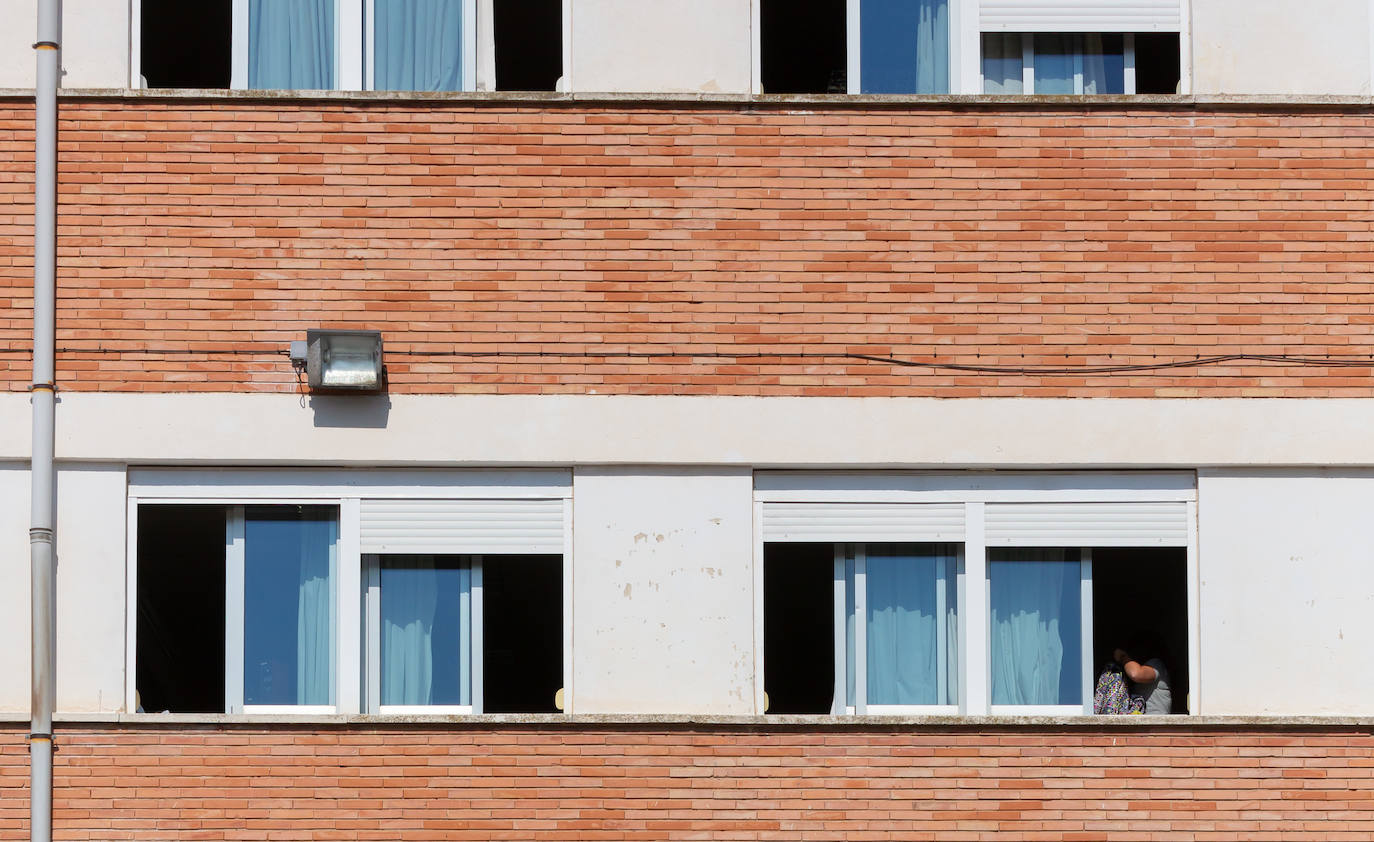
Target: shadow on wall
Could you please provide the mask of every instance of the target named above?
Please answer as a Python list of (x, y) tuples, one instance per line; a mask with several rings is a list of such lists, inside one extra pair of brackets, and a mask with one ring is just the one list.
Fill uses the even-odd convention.
[(383, 429), (387, 428), (391, 403), (389, 396), (385, 394), (373, 395), (312, 395), (309, 399), (309, 405), (314, 413), (313, 425), (317, 428), (338, 428)]

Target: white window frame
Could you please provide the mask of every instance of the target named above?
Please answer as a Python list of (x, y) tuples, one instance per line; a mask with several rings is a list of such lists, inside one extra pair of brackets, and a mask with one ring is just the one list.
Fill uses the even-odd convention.
[[(324, 469), (191, 469), (131, 468), (127, 502), (126, 587), (132, 603), (126, 611), (125, 710), (137, 710), (137, 557), (138, 510), (141, 505), (215, 505), (229, 507), (269, 505), (335, 505), (340, 508), (335, 575), (334, 705), (326, 706), (274, 706), (226, 707), (226, 713), (305, 715), (365, 713), (365, 668), (364, 616), (367, 597), (361, 540), (361, 504), (364, 499), (558, 499), (563, 501), (563, 714), (575, 712), (572, 659), (572, 551), (571, 472), (565, 469), (456, 470)], [(473, 684), (476, 712), (480, 712), (480, 683)], [(480, 615), (474, 613), (475, 635), (480, 643)], [(229, 691), (230, 664), (226, 656), (226, 697)], [(423, 713), (444, 713), (442, 709), (425, 707)], [(226, 591), (226, 619), (232, 614)], [(240, 706), (242, 669), (238, 673)]]
[[(470, 571), (470, 627), (464, 630), (470, 654), (470, 705), (382, 705), (380, 698), (381, 672), (381, 563), (382, 555), (369, 553), (363, 556), (366, 582), (363, 607), (364, 645), (364, 691), (366, 712), (387, 715), (458, 715), (482, 713), (483, 669), (483, 622), (482, 555), (465, 555)], [(385, 557), (405, 557), (398, 554), (389, 554)]]
[[(969, 16), (965, 0), (949, 0), (949, 94), (962, 92), (961, 80), (967, 72), (964, 55), (968, 51), (962, 36), (963, 21)], [(861, 0), (846, 0), (846, 93), (852, 95), (862, 94), (861, 73)], [(751, 30), (751, 95), (763, 94), (761, 70), (761, 0), (750, 0)], [(974, 55), (978, 66), (978, 88), (981, 93), (981, 55)], [(975, 8), (971, 17), (976, 28), (977, 13)]]
[[(1080, 607), (1080, 666), (1082, 703), (1078, 705), (1001, 705), (989, 704), (989, 712), (993, 715), (1024, 716), (1050, 716), (1093, 715), (1093, 644), (1092, 557), (1091, 547), (1076, 547), (1079, 552)], [(986, 585), (988, 600), (987, 614), (990, 622), (991, 616), (990, 596), (991, 590), (991, 570), (989, 564)], [(989, 625), (989, 643), (985, 658), (989, 668), (988, 686), (990, 699), (991, 637)], [(1035, 564), (1034, 560), (1016, 563)]]
[[(867, 625), (864, 619), (867, 613), (867, 548), (869, 544), (892, 542), (872, 541), (868, 542), (834, 542), (834, 667), (835, 679), (832, 712), (859, 715), (953, 715), (959, 712), (959, 704), (907, 705), (869, 704), (867, 700)], [(947, 623), (943, 620), (947, 606), (946, 582), (953, 576), (957, 588), (959, 563), (954, 571), (944, 571), (937, 577), (936, 602), (937, 651), (943, 658), (947, 648)], [(854, 704), (848, 704), (848, 654), (847, 625), (849, 580), (847, 566), (851, 555), (854, 562), (853, 595), (855, 620), (854, 662), (855, 684)], [(952, 673), (956, 680), (963, 660), (961, 644), (950, 672), (937, 675), (937, 683), (945, 688)]]
[[(1087, 546), (1060, 539), (1052, 533), (1038, 539), (995, 540), (992, 549), (1020, 546), (1052, 546), (1078, 549), (1084, 553), (1080, 567), (1080, 597), (1083, 608), (1084, 702), (1082, 706), (992, 706), (990, 702), (990, 603), (987, 516), (987, 505), (1005, 503), (1161, 503), (1182, 505), (1186, 524), (1182, 532), (1157, 545), (1185, 549), (1189, 688), (1188, 714), (1200, 715), (1201, 671), (1196, 472), (871, 472), (859, 473), (758, 471), (755, 475), (754, 549), (755, 613), (755, 710), (765, 712), (764, 676), (763, 561), (765, 544), (765, 507), (770, 503), (920, 504), (961, 503), (964, 507), (962, 570), (956, 576), (960, 660), (958, 713), (965, 715), (1091, 715), (1092, 692), (1091, 547), (1114, 545), (1100, 541)], [(836, 681), (838, 703), (831, 712), (845, 712), (845, 677), (841, 672)], [(837, 635), (835, 664), (845, 663), (845, 640)], [(837, 587), (836, 622), (843, 623), (843, 596)], [(843, 535), (835, 540), (879, 541), (883, 538)], [(1133, 542), (1120, 546), (1143, 546)]]

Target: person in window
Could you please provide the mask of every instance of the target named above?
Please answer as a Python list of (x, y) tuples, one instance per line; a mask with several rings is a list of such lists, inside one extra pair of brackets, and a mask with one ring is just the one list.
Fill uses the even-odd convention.
[(1131, 685), (1130, 689), (1133, 695), (1144, 697), (1146, 715), (1166, 715), (1172, 713), (1172, 698), (1169, 673), (1164, 661), (1162, 647), (1148, 636), (1142, 636), (1139, 640), (1132, 643), (1130, 648), (1140, 653), (1141, 658), (1122, 648), (1115, 649), (1113, 657), (1122, 668)]

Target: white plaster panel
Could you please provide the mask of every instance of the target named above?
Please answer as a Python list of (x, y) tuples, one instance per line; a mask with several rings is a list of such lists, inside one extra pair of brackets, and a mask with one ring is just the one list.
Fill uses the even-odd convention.
[[(58, 458), (143, 464), (282, 465), (562, 466), (580, 464), (679, 464), (833, 468), (1126, 468), (1269, 465), (1374, 465), (1374, 401), (1354, 399), (983, 399), (588, 396), (414, 396), (300, 398), (296, 395), (71, 393), (62, 395), (57, 412)], [(0, 459), (27, 459), (29, 410), (27, 394), (0, 394)]]
[(1374, 471), (1319, 470), (1283, 472), (1199, 472), (1199, 523), (1201, 682), (1201, 713), (1208, 715), (1374, 714), (1374, 674), (1367, 668), (1374, 646)]
[(573, 626), (573, 704), (578, 713), (660, 713), (743, 714), (754, 713), (752, 558), (752, 478), (749, 470), (602, 468), (577, 470), (574, 477)]
[(1198, 94), (1323, 95), (1370, 95), (1370, 12), (1368, 0), (1310, 0), (1299, 5), (1287, 0), (1192, 0), (1193, 91)]
[(572, 83), (575, 90), (586, 92), (708, 92), (749, 93), (751, 64), (751, 16), (749, 0), (574, 0), (572, 15)]
[[(129, 86), (130, 0), (62, 0), (62, 49), (61, 62), (64, 72), (59, 85), (65, 88), (124, 88)], [(36, 39), (37, 3), (32, 0), (0, 0), (0, 75), (0, 88), (33, 88), (36, 62), (32, 45)]]
[[(126, 484), (123, 465), (62, 466), (58, 476), (57, 545), (57, 709), (62, 712), (110, 712), (122, 709), (124, 677)], [(0, 583), (0, 634), (7, 643), (0, 651), (0, 710), (28, 710), (30, 665), (29, 554), (29, 475), (25, 464), (0, 467)]]
[(28, 529), (30, 512), (29, 501), (29, 475), (26, 464), (0, 464), (0, 637), (5, 643), (0, 649), (0, 711), (28, 711), (30, 702), (30, 590)]

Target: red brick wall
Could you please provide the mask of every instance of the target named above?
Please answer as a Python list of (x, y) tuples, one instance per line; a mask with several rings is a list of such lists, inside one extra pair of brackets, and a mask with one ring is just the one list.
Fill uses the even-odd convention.
[[(1358, 729), (1234, 730), (1076, 728), (1061, 730), (867, 729), (788, 730), (706, 727), (361, 727), (87, 727), (64, 729), (58, 741), (55, 824), (57, 840), (318, 840), (345, 839), (406, 840), (882, 840), (1366, 840), (1374, 836), (1374, 735)], [(26, 839), (27, 752), (21, 732), (0, 731), (0, 840)]]
[[(313, 325), (369, 327), (385, 330), (393, 391), (865, 395), (1374, 396), (1370, 369), (1246, 362), (1110, 375), (1080, 372), (1082, 366), (1161, 363), (1225, 354), (1367, 357), (1374, 352), (1374, 181), (1374, 116), (1367, 111), (1017, 109), (520, 106), (87, 100), (62, 103), (59, 382), (67, 390), (292, 390), (295, 380), (279, 351)], [(31, 113), (27, 102), (0, 100), (0, 385), (25, 388), (30, 274)], [(1067, 367), (1073, 374), (994, 374), (897, 367), (833, 355), (863, 353), (956, 364)]]

